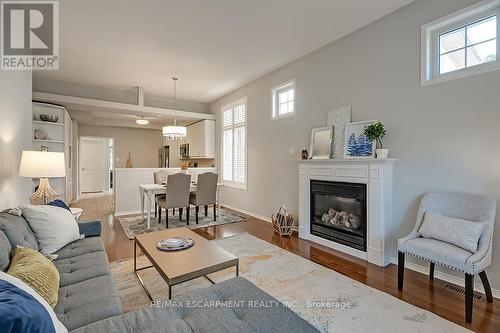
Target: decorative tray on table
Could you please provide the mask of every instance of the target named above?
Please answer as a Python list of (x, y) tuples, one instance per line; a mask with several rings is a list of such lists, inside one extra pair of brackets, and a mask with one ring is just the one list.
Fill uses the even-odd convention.
[(189, 248), (194, 245), (195, 241), (192, 239), (188, 237), (174, 237), (170, 238), (164, 239), (157, 244), (157, 248), (160, 250), (167, 251), (175, 251)]

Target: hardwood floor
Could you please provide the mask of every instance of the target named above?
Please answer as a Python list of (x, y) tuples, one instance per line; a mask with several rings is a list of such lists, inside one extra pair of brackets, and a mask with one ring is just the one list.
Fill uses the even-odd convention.
[[(273, 229), (270, 223), (245, 215), (247, 222), (204, 228), (194, 230), (199, 234), (208, 239), (213, 239), (246, 233), (262, 239), (349, 277), (435, 314), (477, 332), (500, 332), (500, 299), (495, 299), (493, 304), (487, 303), (483, 294), (481, 300), (474, 300), (474, 308), (472, 325), (466, 325), (464, 317), (464, 295), (450, 290), (443, 287), (447, 282), (435, 278), (431, 283), (428, 276), (411, 270), (405, 269), (404, 291), (400, 293), (397, 289), (397, 265), (379, 267), (359, 259), (325, 247), (312, 242), (299, 239), (296, 234), (288, 238), (281, 238), (273, 233)], [(133, 257), (133, 242), (127, 238), (117, 219), (113, 215), (113, 200), (112, 196), (88, 195), (73, 206), (84, 208), (81, 220), (101, 219), (102, 223), (102, 236), (110, 262)]]

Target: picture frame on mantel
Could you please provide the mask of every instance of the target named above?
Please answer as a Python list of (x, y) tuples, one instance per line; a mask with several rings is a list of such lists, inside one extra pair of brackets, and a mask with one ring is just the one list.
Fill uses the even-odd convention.
[(310, 151), (310, 159), (319, 159), (323, 160), (330, 159), (332, 141), (333, 129), (332, 127), (321, 127), (319, 128), (314, 128), (311, 130)]
[(334, 129), (333, 130), (332, 149), (331, 154), (331, 158), (344, 158), (345, 140), (345, 132), (346, 124), (351, 123), (352, 119), (352, 105), (344, 105), (327, 112), (327, 126)]
[(368, 138), (364, 133), (365, 128), (371, 125), (377, 121), (373, 120), (369, 121), (352, 122), (345, 125), (345, 139), (344, 158), (348, 159), (361, 158), (375, 158), (375, 154), (376, 144), (375, 140), (369, 140)]

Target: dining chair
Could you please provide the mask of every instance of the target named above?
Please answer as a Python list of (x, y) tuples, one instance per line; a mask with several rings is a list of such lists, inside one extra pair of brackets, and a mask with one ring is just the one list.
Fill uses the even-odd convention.
[(208, 173), (199, 174), (197, 178), (197, 186), (196, 193), (192, 193), (190, 196), (190, 204), (195, 205), (196, 218), (196, 222), (198, 225), (199, 217), (199, 207), (204, 205), (205, 211), (205, 216), (208, 217), (208, 205), (213, 205), (214, 211), (214, 221), (216, 221), (216, 210), (217, 192), (217, 188), (218, 174), (210, 172), (206, 172)]
[[(154, 172), (154, 184), (162, 184), (166, 183), (168, 175), (172, 173), (166, 170), (160, 170), (162, 171), (158, 171)], [(155, 195), (155, 216), (156, 218), (158, 213), (159, 207), (158, 209), (157, 199), (165, 197), (165, 194), (159, 194)]]
[[(472, 317), (474, 286), (474, 275), (478, 274), (484, 286), (487, 302), (493, 303), (492, 291), (485, 270), (491, 263), (493, 234), (496, 210), (496, 203), (494, 199), (487, 196), (464, 193), (442, 192), (432, 192), (427, 194), (422, 198), (418, 212), (415, 226), (412, 232), (407, 236), (398, 240), (398, 290), (403, 291), (405, 253), (430, 262), (429, 280), (433, 281), (435, 264), (456, 270), (465, 274), (465, 323), (471, 323)], [(419, 231), (423, 223), (426, 213), (431, 213), (462, 220), (472, 221), (484, 224), (484, 228), (480, 236), (475, 253), (447, 242), (431, 238), (426, 238), (420, 235)], [(468, 233), (452, 235), (459, 230), (450, 224), (445, 235), (440, 235), (442, 239), (449, 239), (450, 237), (467, 239)]]
[(179, 220), (182, 220), (183, 208), (186, 208), (186, 215), (187, 225), (189, 225), (190, 206), (189, 202), (190, 194), (190, 183), (191, 179), (190, 175), (182, 173), (175, 173), (177, 174), (168, 175), (167, 180), (166, 192), (166, 196), (157, 200), (158, 206), (160, 207), (158, 217), (159, 221), (161, 221), (161, 208), (164, 208), (166, 211), (166, 226), (168, 229), (168, 209), (172, 209), (179, 208)]

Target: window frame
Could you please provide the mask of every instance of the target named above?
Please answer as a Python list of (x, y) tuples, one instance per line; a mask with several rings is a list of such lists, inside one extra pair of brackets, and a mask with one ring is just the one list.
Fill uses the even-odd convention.
[[(247, 190), (248, 186), (248, 126), (247, 122), (248, 116), (248, 110), (247, 97), (244, 97), (222, 106), (221, 107), (221, 165), (222, 184), (225, 186), (243, 190)], [(245, 149), (244, 159), (245, 169), (244, 175), (246, 180), (243, 182), (234, 181), (234, 149), (232, 155), (233, 164), (233, 169), (232, 176), (233, 180), (229, 181), (224, 179), (224, 153), (225, 149), (224, 144), (224, 133), (225, 129), (231, 128), (233, 131), (233, 150), (234, 148), (234, 129), (239, 127), (243, 127), (245, 131), (245, 139), (244, 143)], [(234, 125), (234, 108), (243, 104), (245, 107), (245, 117), (243, 125)], [(233, 109), (233, 119), (231, 127), (224, 126), (224, 111), (228, 109)]]
[[(500, 70), (500, 0), (483, 1), (446, 16), (422, 26), (421, 31), (421, 86), (426, 86), (447, 81), (471, 76), (498, 70)], [(496, 37), (497, 45), (497, 60), (441, 74), (440, 73), (440, 36), (447, 33), (467, 26), (488, 18), (496, 15), (497, 21), (497, 33)], [(466, 45), (465, 52), (468, 49)]]
[[(296, 112), (296, 91), (295, 78), (290, 80), (282, 83), (271, 88), (271, 120), (277, 120), (294, 116)], [(293, 111), (280, 115), (279, 112), (279, 93), (285, 90), (287, 91), (293, 89), (294, 91), (294, 98), (292, 102), (293, 104)]]

